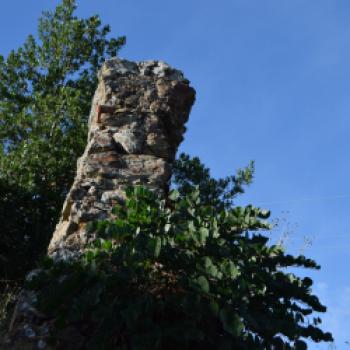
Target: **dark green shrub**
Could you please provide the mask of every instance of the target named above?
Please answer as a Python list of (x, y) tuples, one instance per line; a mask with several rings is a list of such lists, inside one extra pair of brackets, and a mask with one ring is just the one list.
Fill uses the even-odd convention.
[(285, 254), (282, 247), (268, 245), (268, 239), (257, 231), (271, 228), (265, 220), (269, 217), (269, 212), (251, 206), (222, 209), (203, 203), (198, 189), (182, 197), (177, 191), (172, 191), (167, 203), (145, 188), (128, 189), (126, 204), (115, 208), (116, 219), (94, 223), (90, 227), (99, 237), (80, 260), (73, 263), (47, 261), (44, 269), (29, 285), (39, 292), (39, 308), (56, 320), (56, 329), (75, 324), (88, 337), (87, 348), (98, 349), (306, 349), (304, 339), (309, 338), (315, 341), (330, 341), (333, 337), (319, 328), (320, 318), (311, 316), (313, 312), (323, 312), (327, 310), (311, 292), (312, 279), (302, 278), (286, 272), (285, 268), (295, 266), (318, 269), (316, 262), (301, 256), (295, 257)]

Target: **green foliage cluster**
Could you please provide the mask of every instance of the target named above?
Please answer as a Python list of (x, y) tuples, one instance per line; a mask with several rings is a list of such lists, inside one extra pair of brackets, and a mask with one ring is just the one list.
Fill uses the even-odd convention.
[[(79, 19), (74, 14), (76, 7), (75, 0), (64, 0), (53, 12), (45, 12), (40, 19), (36, 38), (30, 35), (19, 49), (11, 51), (7, 58), (0, 55), (0, 192), (5, 194), (0, 197), (0, 246), (18, 246), (20, 254), (27, 251), (25, 260), (12, 249), (7, 255), (5, 250), (1, 249), (3, 261), (0, 267), (0, 275), (11, 277), (21, 276), (38, 256), (37, 252), (43, 253), (46, 248), (66, 195), (75, 175), (76, 158), (82, 154), (86, 141), (87, 122), (91, 101), (97, 82), (97, 72), (104, 60), (111, 56), (115, 56), (125, 41), (125, 37), (109, 38), (110, 26), (102, 25), (99, 17), (95, 16), (85, 19)], [(12, 260), (23, 268), (14, 275)], [(12, 213), (11, 208), (15, 208), (16, 216)]]
[(197, 186), (199, 191), (201, 202), (209, 205), (214, 206), (218, 209), (223, 209), (231, 207), (235, 198), (244, 192), (244, 186), (250, 185), (252, 183), (254, 171), (254, 163), (252, 160), (247, 167), (237, 170), (235, 175), (231, 175), (224, 178), (214, 179), (210, 174), (210, 169), (204, 166), (198, 157), (191, 158), (188, 154), (181, 153), (175, 161), (173, 165), (172, 183), (175, 185), (181, 196), (184, 196), (192, 191), (195, 185)]
[(251, 206), (222, 209), (201, 200), (202, 194), (197, 186), (182, 196), (178, 190), (172, 190), (167, 201), (160, 199), (151, 191), (141, 187), (128, 190), (126, 203), (115, 208), (114, 213), (116, 218), (91, 224), (90, 230), (97, 234), (98, 238), (78, 262), (60, 262), (46, 261), (43, 270), (28, 285), (39, 293), (39, 308), (56, 320), (56, 330), (71, 324), (79, 325), (87, 337), (84, 349), (269, 349), (307, 349), (304, 339), (309, 338), (316, 342), (332, 340), (332, 336), (318, 328), (321, 321), (313, 312), (326, 312), (325, 308), (311, 291), (312, 282), (311, 278), (300, 278), (284, 269), (290, 267), (319, 268), (315, 262), (302, 256), (293, 256), (286, 254), (281, 246), (269, 245), (268, 240), (259, 231), (271, 228), (267, 221), (270, 212)]

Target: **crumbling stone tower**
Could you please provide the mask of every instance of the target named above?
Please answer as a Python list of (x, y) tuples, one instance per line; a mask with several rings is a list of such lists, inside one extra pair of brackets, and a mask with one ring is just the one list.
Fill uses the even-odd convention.
[(76, 178), (65, 202), (61, 218), (49, 247), (49, 254), (55, 257), (65, 258), (80, 252), (89, 240), (85, 228), (87, 222), (109, 217), (114, 204), (123, 200), (125, 186), (141, 184), (162, 193), (167, 193), (171, 171), (171, 164), (174, 159), (178, 146), (182, 140), (185, 129), (184, 124), (187, 120), (194, 99), (195, 93), (181, 72), (173, 69), (163, 62), (153, 61), (136, 63), (118, 59), (111, 59), (105, 63), (100, 72), (99, 83), (93, 102), (89, 123), (88, 143), (83, 156), (79, 159)]
[[(56, 260), (77, 259), (88, 243), (95, 238), (87, 233), (86, 226), (88, 222), (110, 217), (112, 209), (117, 202), (123, 202), (125, 188), (131, 185), (143, 185), (166, 196), (171, 174), (171, 164), (185, 131), (185, 125), (195, 98), (195, 92), (181, 72), (160, 61), (132, 62), (114, 58), (105, 62), (99, 74), (99, 83), (93, 101), (89, 119), (88, 142), (84, 153), (78, 161), (76, 178), (63, 206), (62, 214), (49, 246), (48, 254)], [(1, 348), (15, 350), (50, 349), (46, 341), (50, 328), (50, 320), (35, 309), (36, 295), (31, 291), (23, 290), (12, 321), (8, 338)]]

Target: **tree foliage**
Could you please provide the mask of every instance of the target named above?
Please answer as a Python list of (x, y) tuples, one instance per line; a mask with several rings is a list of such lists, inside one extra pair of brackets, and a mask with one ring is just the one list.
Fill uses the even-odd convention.
[(232, 204), (237, 195), (244, 193), (244, 187), (252, 183), (254, 171), (254, 163), (252, 160), (249, 165), (243, 169), (238, 169), (235, 175), (231, 175), (224, 178), (216, 179), (210, 176), (210, 169), (204, 166), (198, 157), (191, 158), (188, 154), (181, 153), (174, 163), (172, 169), (173, 171), (172, 182), (182, 197), (191, 192), (196, 185), (198, 188), (202, 203), (208, 204), (216, 207), (219, 209), (229, 208)]
[[(11, 240), (24, 241), (24, 236), (32, 248), (41, 246), (41, 252), (45, 249), (58, 217), (63, 201), (75, 175), (76, 158), (82, 154), (86, 141), (87, 119), (97, 80), (96, 74), (103, 61), (110, 56), (115, 56), (125, 41), (125, 37), (107, 38), (111, 27), (102, 25), (99, 17), (95, 16), (85, 19), (79, 19), (74, 14), (76, 7), (75, 0), (65, 0), (52, 12), (44, 12), (39, 21), (37, 37), (29, 35), (23, 46), (16, 50), (11, 51), (7, 58), (0, 55), (0, 170), (1, 190), (7, 188), (7, 195), (0, 198), (1, 223), (0, 242)], [(9, 208), (9, 201), (16, 207), (25, 209), (13, 216)], [(0, 273), (12, 273), (4, 266)], [(12, 228), (8, 231), (6, 225)]]
[[(231, 206), (224, 208), (217, 203), (226, 203), (226, 199), (215, 197), (214, 205), (205, 201), (206, 195), (195, 185), (171, 192), (166, 201), (147, 189), (140, 187), (128, 190), (126, 203), (115, 208), (115, 219), (92, 223), (89, 230), (97, 234), (97, 239), (79, 261), (69, 262), (47, 260), (40, 272), (28, 285), (39, 293), (38, 307), (56, 321), (52, 337), (61, 345), (54, 332), (72, 324), (79, 325), (88, 337), (83, 348), (92, 349), (255, 349), (276, 350), (295, 349), (299, 350), (306, 349), (305, 338), (316, 342), (333, 340), (331, 334), (323, 332), (319, 327), (321, 319), (313, 313), (326, 312), (325, 308), (311, 291), (312, 281), (309, 277), (301, 278), (287, 270), (291, 266), (318, 270), (319, 265), (304, 256), (292, 256), (285, 253), (283, 247), (270, 244), (261, 231), (270, 229), (270, 224), (266, 220), (270, 212), (252, 206), (242, 207)], [(206, 170), (197, 159), (186, 158), (188, 169), (194, 165), (198, 171)], [(235, 180), (219, 188), (225, 191)]]

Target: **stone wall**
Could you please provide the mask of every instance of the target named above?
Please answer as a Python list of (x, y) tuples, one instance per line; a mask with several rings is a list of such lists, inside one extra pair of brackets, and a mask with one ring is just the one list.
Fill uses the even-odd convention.
[[(95, 238), (86, 233), (86, 224), (91, 221), (110, 217), (113, 206), (118, 202), (123, 202), (125, 188), (131, 185), (143, 185), (166, 196), (171, 174), (171, 165), (178, 147), (183, 138), (186, 122), (195, 97), (195, 92), (181, 72), (160, 61), (150, 61), (137, 63), (114, 58), (105, 62), (99, 74), (99, 83), (93, 101), (89, 121), (88, 142), (84, 153), (78, 161), (76, 178), (64, 204), (61, 217), (55, 231), (47, 253), (56, 260), (76, 259), (84, 250), (84, 246)], [(50, 320), (35, 309), (36, 295), (31, 291), (23, 290), (11, 323), (9, 335), (1, 349), (15, 350), (50, 349), (46, 340), (49, 334)], [(26, 277), (30, 279), (35, 270)]]
[(89, 124), (88, 144), (83, 155), (79, 160), (76, 178), (65, 202), (61, 218), (49, 247), (49, 254), (54, 257), (63, 258), (79, 253), (90, 239), (85, 230), (86, 222), (109, 217), (114, 204), (123, 200), (125, 186), (142, 184), (152, 189), (165, 193), (168, 189), (168, 184), (171, 173), (170, 167), (185, 130), (184, 124), (187, 120), (194, 99), (195, 93), (181, 72), (173, 69), (163, 62), (153, 61), (136, 63), (117, 59), (111, 59), (105, 63), (100, 73), (100, 81), (93, 101)]

